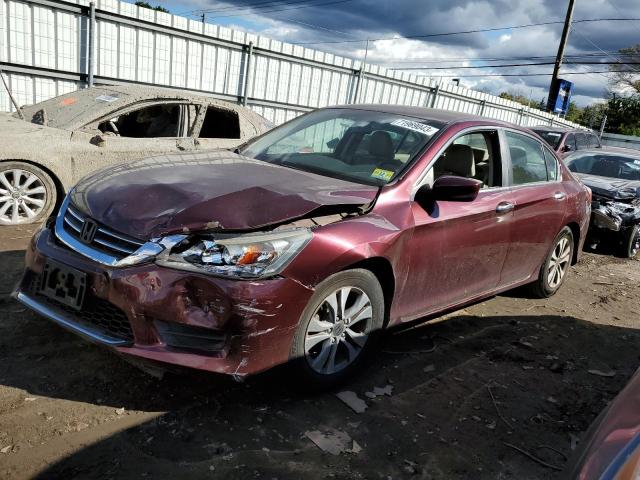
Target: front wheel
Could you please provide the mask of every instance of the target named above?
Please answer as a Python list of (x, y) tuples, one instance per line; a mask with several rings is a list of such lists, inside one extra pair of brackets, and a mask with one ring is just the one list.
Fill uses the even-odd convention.
[(555, 294), (559, 289), (563, 283), (570, 267), (573, 256), (574, 242), (573, 233), (569, 227), (564, 227), (560, 232), (555, 239), (551, 250), (547, 256), (540, 270), (539, 278), (531, 285), (531, 290), (534, 295), (539, 298), (548, 298)]
[(291, 360), (301, 379), (303, 388), (318, 390), (335, 387), (345, 380), (362, 365), (373, 346), (384, 323), (384, 298), (381, 286), (374, 274), (365, 269), (353, 269), (335, 274), (319, 284), (303, 313), (291, 348)]
[(35, 223), (45, 220), (52, 212), (56, 203), (56, 190), (55, 185), (50, 176), (41, 169), (28, 163), (11, 161), (0, 163), (0, 225), (14, 225)]
[(640, 225), (636, 224), (631, 228), (626, 231), (622, 237), (620, 248), (619, 252), (621, 257), (626, 258), (633, 258), (637, 255), (640, 250)]

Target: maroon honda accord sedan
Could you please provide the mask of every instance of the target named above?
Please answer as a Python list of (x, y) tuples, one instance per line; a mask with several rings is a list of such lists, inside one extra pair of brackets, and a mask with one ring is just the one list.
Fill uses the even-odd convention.
[(235, 150), (157, 157), (109, 168), (82, 180), (65, 198), (57, 217), (35, 235), (26, 254), (26, 273), (16, 291), (18, 301), (69, 330), (131, 357), (244, 377), (290, 361), (308, 384), (328, 386), (344, 379), (364, 362), (381, 330), (473, 302), (528, 283), (541, 298), (558, 291), (585, 241), (592, 197), (537, 135), (513, 125), (457, 113), (410, 107), (361, 105), (321, 109), (292, 120)]

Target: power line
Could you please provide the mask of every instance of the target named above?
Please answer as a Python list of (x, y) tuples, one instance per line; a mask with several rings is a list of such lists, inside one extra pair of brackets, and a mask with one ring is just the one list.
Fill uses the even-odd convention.
[[(478, 29), (453, 32), (446, 32), (431, 34), (411, 35), (380, 38), (375, 38), (352, 40), (341, 40), (310, 42), (293, 42), (294, 44), (301, 45), (330, 44), (357, 43), (368, 41), (402, 40), (400, 39), (415, 39), (430, 38), (465, 34), (482, 33), (527, 28), (563, 24), (565, 20), (557, 20), (553, 21), (508, 26)], [(640, 18), (601, 18), (597, 19), (583, 19), (574, 21), (573, 23), (602, 22), (603, 21), (638, 21)]]
[[(537, 62), (535, 63), (514, 63), (510, 64), (488, 65), (456, 66), (436, 67), (424, 66), (416, 66), (393, 68), (388, 68), (388, 70), (448, 70), (471, 69), (494, 68), (517, 67), (537, 66), (550, 65), (554, 65), (556, 62)], [(571, 62), (566, 62), (567, 64), (578, 65), (609, 65), (613, 64), (628, 65), (638, 65), (640, 62), (629, 62), (625, 63), (615, 62), (601, 62), (579, 61), (575, 61)]]
[(265, 13), (273, 13), (283, 11), (297, 10), (306, 8), (310, 8), (327, 6), (345, 3), (350, 2), (355, 0), (334, 0), (334, 1), (322, 3), (314, 4), (301, 5), (289, 7), (278, 8), (271, 10), (261, 10), (257, 13), (243, 13), (235, 14), (219, 15), (215, 15), (209, 18), (218, 18), (237, 17), (242, 16), (261, 15)]
[(295, 0), (291, 1), (271, 0), (237, 6), (235, 5), (230, 5), (225, 7), (193, 10), (182, 12), (182, 14), (192, 14), (211, 13), (251, 9), (274, 8), (287, 5), (309, 3), (313, 3), (320, 0)]
[[(497, 73), (495, 74), (482, 74), (460, 75), (420, 75), (421, 77), (440, 78), (470, 78), (493, 77), (523, 77), (546, 76), (552, 76), (552, 73), (536, 73), (514, 74), (503, 74)], [(572, 75), (585, 75), (590, 74), (611, 73), (608, 71), (592, 71), (590, 72), (565, 72), (562, 74), (563, 76)]]
[[(510, 60), (514, 61), (519, 60), (535, 60), (552, 59), (556, 57), (553, 55), (549, 55), (545, 56), (531, 56), (497, 57), (443, 57), (435, 59), (395, 60), (381, 61), (386, 63), (403, 64), (419, 64), (444, 63), (458, 61), (503, 61)], [(594, 52), (592, 53), (577, 54), (569, 55), (565, 55), (565, 58), (591, 58), (606, 57), (609, 53), (600, 53)], [(637, 56), (634, 54), (619, 54), (619, 56)], [(611, 53), (618, 53), (616, 52), (608, 52)]]

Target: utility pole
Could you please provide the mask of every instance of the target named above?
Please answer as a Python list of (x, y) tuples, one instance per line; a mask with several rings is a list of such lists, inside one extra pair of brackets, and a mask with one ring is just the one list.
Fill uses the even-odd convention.
[(569, 0), (569, 2), (564, 25), (555, 63), (554, 69), (550, 85), (547, 106), (547, 111), (553, 111), (554, 105), (557, 98), (557, 86), (559, 73), (562, 63), (567, 42), (569, 35), (573, 15), (575, 0)]
[(205, 25), (206, 19), (206, 14), (204, 13), (202, 13), (201, 17), (203, 25), (204, 23)]

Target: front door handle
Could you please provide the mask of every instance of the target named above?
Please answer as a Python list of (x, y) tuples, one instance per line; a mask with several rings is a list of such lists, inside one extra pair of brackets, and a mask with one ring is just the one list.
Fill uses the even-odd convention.
[(563, 200), (566, 198), (566, 194), (563, 192), (556, 192), (553, 196), (554, 199), (557, 200)]
[(513, 211), (515, 207), (513, 203), (507, 202), (502, 202), (497, 205), (496, 209), (496, 213), (501, 214), (509, 213), (509, 212)]

